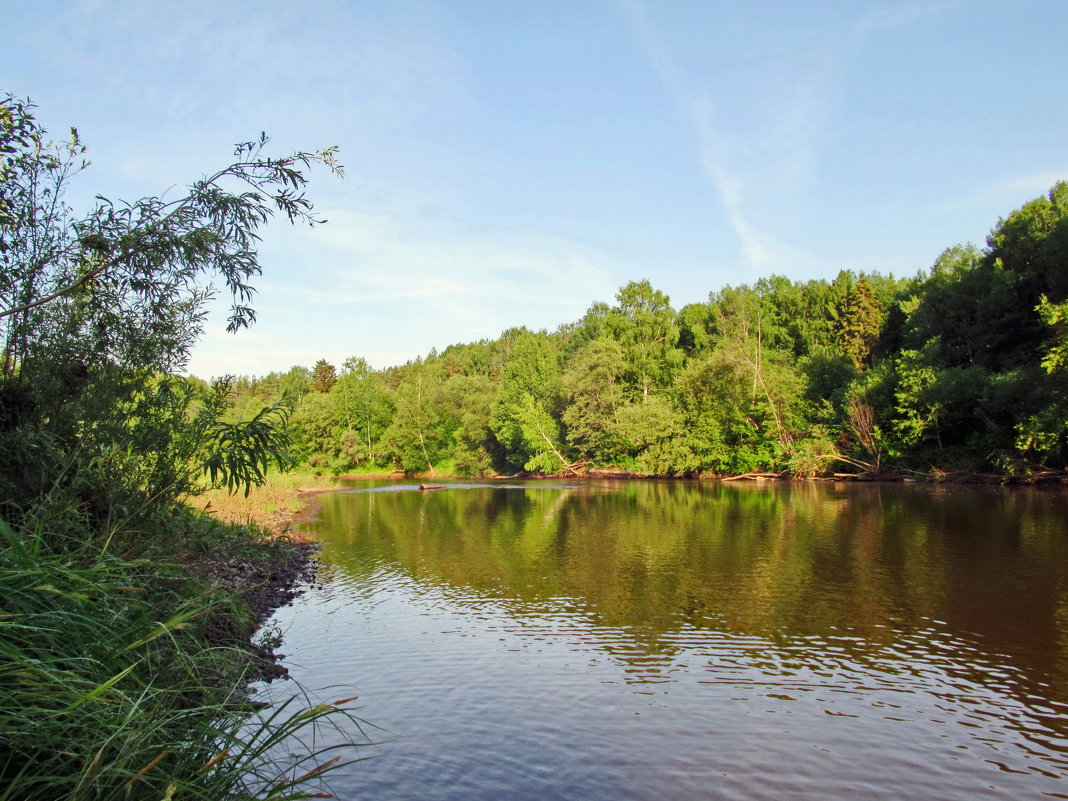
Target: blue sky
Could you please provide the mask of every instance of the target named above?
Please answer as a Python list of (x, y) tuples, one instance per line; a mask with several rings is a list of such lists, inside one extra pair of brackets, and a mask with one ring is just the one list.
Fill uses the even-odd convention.
[(997, 219), (1068, 175), (1068, 105), (1063, 84), (1068, 71), (1068, 2), (1027, 0), (698, 2), (687, 0), (477, 0), (125, 2), (44, 0), (5, 9), (0, 88), (36, 101), (41, 122), (57, 136), (74, 124), (90, 147), (93, 166), (78, 179), (72, 199), (100, 194), (129, 199), (177, 189), (227, 163), (234, 143), (267, 131), (279, 153), (338, 144), (347, 175), (342, 181), (317, 172), (310, 189), (328, 226), (295, 229), (277, 221), (264, 235), (257, 326), (235, 336), (225, 334), (222, 310), (212, 318), (189, 366), (196, 375), (253, 374), (361, 355), (380, 368), (519, 325), (550, 329), (578, 318), (593, 301), (610, 301), (623, 283), (646, 277), (679, 308), (719, 289), (776, 273), (796, 279), (831, 278), (842, 268), (908, 275), (929, 267), (945, 246), (983, 239)]

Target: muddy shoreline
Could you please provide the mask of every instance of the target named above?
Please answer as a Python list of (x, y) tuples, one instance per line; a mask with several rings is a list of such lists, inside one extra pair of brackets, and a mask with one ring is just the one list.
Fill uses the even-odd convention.
[(234, 628), (231, 620), (223, 616), (209, 629), (209, 639), (216, 645), (239, 648), (249, 654), (250, 666), (240, 683), (244, 687), (258, 681), (270, 681), (288, 676), (288, 671), (281, 662), (285, 655), (275, 650), (277, 644), (272, 637), (258, 637), (264, 625), (275, 611), (290, 604), (314, 582), (318, 566), (316, 558), (320, 546), (299, 526), (315, 519), (319, 509), (313, 497), (333, 489), (300, 490), (297, 494), (300, 505), (297, 511), (276, 515), (265, 529), (275, 538), (257, 558), (225, 555), (205, 556), (188, 562), (187, 567), (192, 575), (240, 598), (251, 613), (249, 626)]

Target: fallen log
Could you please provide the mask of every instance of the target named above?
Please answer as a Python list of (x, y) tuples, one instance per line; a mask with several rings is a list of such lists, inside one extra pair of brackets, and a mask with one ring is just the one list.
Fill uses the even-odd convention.
[(774, 480), (781, 478), (784, 473), (763, 473), (751, 472), (738, 475), (725, 477), (721, 479), (724, 482), (740, 480), (751, 480), (755, 481)]
[(419, 490), (423, 491), (428, 490), (444, 489), (446, 485), (419, 484)]
[(586, 477), (591, 478), (616, 479), (625, 479), (642, 478), (640, 474), (631, 471), (621, 470), (588, 470), (585, 474)]

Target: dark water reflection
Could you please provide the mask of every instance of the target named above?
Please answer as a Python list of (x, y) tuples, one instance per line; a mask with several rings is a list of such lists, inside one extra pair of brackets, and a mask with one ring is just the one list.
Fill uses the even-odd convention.
[(346, 684), (362, 692), (363, 716), (397, 737), (371, 750), (382, 757), (353, 766), (333, 785), (341, 798), (412, 799), (549, 798), (574, 799), (965, 799), (1068, 798), (1068, 499), (1062, 493), (909, 485), (648, 483), (496, 486), (459, 485), (430, 493), (389, 482), (364, 482), (326, 499), (315, 531), (324, 543), (325, 583), (280, 614), (295, 675), (309, 685)]

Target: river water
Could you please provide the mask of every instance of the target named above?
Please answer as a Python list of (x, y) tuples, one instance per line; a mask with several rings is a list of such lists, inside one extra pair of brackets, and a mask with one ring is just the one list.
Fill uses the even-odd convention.
[(384, 801), (565, 799), (912, 800), (1068, 798), (1068, 496), (1059, 491), (913, 485), (673, 482), (450, 484), (446, 489), (420, 492), (413, 482), (362, 481), (320, 498), (323, 512), (310, 528), (323, 544), (320, 583), (276, 615), (292, 676), (327, 700), (354, 695), (367, 740), (359, 761), (334, 774), (330, 786), (339, 798)]

